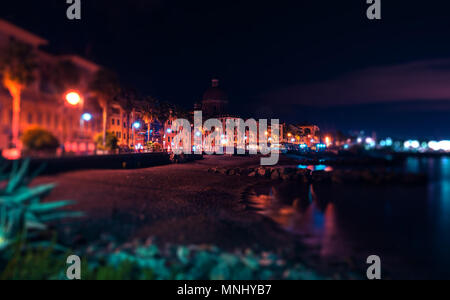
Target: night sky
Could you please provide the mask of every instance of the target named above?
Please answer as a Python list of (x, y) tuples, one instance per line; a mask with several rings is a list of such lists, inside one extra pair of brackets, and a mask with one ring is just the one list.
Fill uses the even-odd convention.
[(143, 93), (191, 108), (195, 102), (200, 100), (212, 77), (218, 77), (229, 96), (233, 111), (247, 117), (276, 117), (289, 122), (315, 122), (325, 130), (335, 129), (377, 131), (380, 136), (450, 139), (450, 9), (443, 1), (382, 0), (382, 21), (369, 21), (366, 17), (366, 0), (324, 1), (242, 1), (130, 0), (124, 1), (82, 0), (82, 21), (67, 21), (65, 0), (40, 1), (1, 1), (0, 16), (49, 40), (49, 50), (55, 53), (77, 53), (118, 72), (124, 84), (134, 86)]

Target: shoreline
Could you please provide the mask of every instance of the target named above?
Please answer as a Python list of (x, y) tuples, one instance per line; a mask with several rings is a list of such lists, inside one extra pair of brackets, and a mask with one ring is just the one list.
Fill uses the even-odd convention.
[[(63, 199), (73, 200), (77, 203), (68, 209), (86, 213), (87, 217), (55, 223), (54, 228), (58, 231), (58, 236), (64, 244), (74, 249), (86, 246), (105, 237), (114, 237), (117, 244), (134, 244), (152, 239), (158, 245), (163, 247), (169, 245), (212, 245), (229, 252), (250, 250), (259, 253), (274, 253), (284, 258), (315, 270), (324, 275), (339, 278), (347, 278), (356, 269), (344, 261), (333, 261), (331, 269), (328, 262), (316, 256), (302, 241), (302, 237), (286, 230), (274, 220), (253, 210), (246, 202), (249, 191), (260, 185), (268, 185), (272, 182), (270, 178), (239, 176), (229, 176), (222, 174), (211, 174), (208, 170), (214, 166), (229, 167), (259, 167), (259, 157), (237, 157), (215, 156), (191, 163), (168, 165), (136, 170), (104, 170), (71, 172), (53, 176), (38, 177), (33, 184), (56, 182), (57, 186), (47, 201), (55, 201)], [(288, 165), (293, 162), (287, 157), (282, 157), (281, 165)], [(105, 187), (109, 188), (110, 194), (104, 195)]]
[[(259, 157), (246, 158), (226, 157), (209, 157), (204, 160), (186, 164), (159, 166), (146, 169), (132, 170), (98, 170), (69, 172), (55, 176), (44, 176), (37, 179), (35, 183), (45, 183), (54, 182), (58, 185), (47, 200), (69, 199), (77, 202), (70, 209), (86, 213), (88, 217), (80, 220), (71, 220), (58, 225), (63, 226), (62, 234), (66, 240), (70, 240), (70, 236), (76, 236), (75, 242), (82, 243), (92, 240), (104, 233), (111, 233), (124, 242), (137, 238), (156, 237), (158, 242), (173, 244), (214, 244), (222, 248), (230, 250), (234, 248), (258, 248), (262, 250), (277, 250), (291, 248), (299, 248), (299, 242), (269, 218), (247, 211), (242, 202), (244, 193), (254, 185), (263, 183), (265, 179), (234, 177), (208, 173), (208, 169), (214, 164), (243, 166), (259, 163)], [(110, 186), (110, 194), (104, 194), (104, 186)]]

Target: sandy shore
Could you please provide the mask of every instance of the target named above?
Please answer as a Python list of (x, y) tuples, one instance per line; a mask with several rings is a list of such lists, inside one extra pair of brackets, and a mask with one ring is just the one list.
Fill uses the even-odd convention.
[(48, 200), (73, 200), (77, 202), (71, 209), (86, 212), (87, 218), (74, 220), (57, 228), (63, 228), (60, 235), (76, 244), (98, 239), (101, 234), (111, 234), (123, 242), (140, 238), (145, 239), (154, 235), (159, 243), (193, 244), (213, 244), (226, 249), (247, 248), (295, 253), (299, 246), (298, 239), (283, 231), (272, 221), (246, 209), (242, 202), (243, 194), (247, 188), (264, 180), (242, 176), (230, 176), (208, 173), (210, 167), (246, 167), (259, 166), (259, 157), (206, 157), (203, 161), (179, 165), (172, 165), (135, 170), (99, 170), (72, 172), (53, 176), (39, 178), (35, 183), (54, 182), (58, 185)]

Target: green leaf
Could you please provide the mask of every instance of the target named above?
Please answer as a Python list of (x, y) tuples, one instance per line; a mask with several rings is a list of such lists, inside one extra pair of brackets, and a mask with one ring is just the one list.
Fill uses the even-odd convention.
[(65, 207), (71, 205), (75, 204), (74, 203), (73, 201), (69, 201), (64, 201), (51, 202), (43, 203), (34, 203), (29, 206), (29, 210), (36, 214), (43, 213), (51, 211)]
[(17, 203), (25, 202), (25, 201), (33, 199), (37, 197), (41, 198), (54, 189), (55, 185), (53, 184), (46, 184), (48, 185), (43, 185), (31, 188), (21, 188), (18, 194), (14, 196), (14, 202)]
[(18, 166), (18, 162), (14, 164), (13, 172), (11, 173), (11, 177), (6, 189), (6, 193), (12, 193), (16, 188), (20, 186), (23, 181), (25, 180), (25, 176), (28, 170), (29, 165), (31, 160), (27, 159), (22, 163), (22, 164), (19, 170), (17, 171)]

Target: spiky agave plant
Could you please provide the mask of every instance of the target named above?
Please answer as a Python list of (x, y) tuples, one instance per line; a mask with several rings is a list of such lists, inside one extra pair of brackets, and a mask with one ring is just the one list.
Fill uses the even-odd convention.
[(16, 241), (29, 238), (39, 231), (46, 230), (48, 222), (59, 219), (71, 217), (80, 217), (83, 213), (60, 210), (69, 205), (73, 204), (73, 201), (61, 201), (44, 203), (43, 200), (54, 188), (55, 184), (47, 184), (30, 187), (30, 182), (40, 173), (41, 168), (32, 173), (29, 170), (30, 160), (25, 160), (22, 164), (13, 161), (9, 175), (6, 171), (8, 167), (3, 166), (0, 170), (0, 252)]

